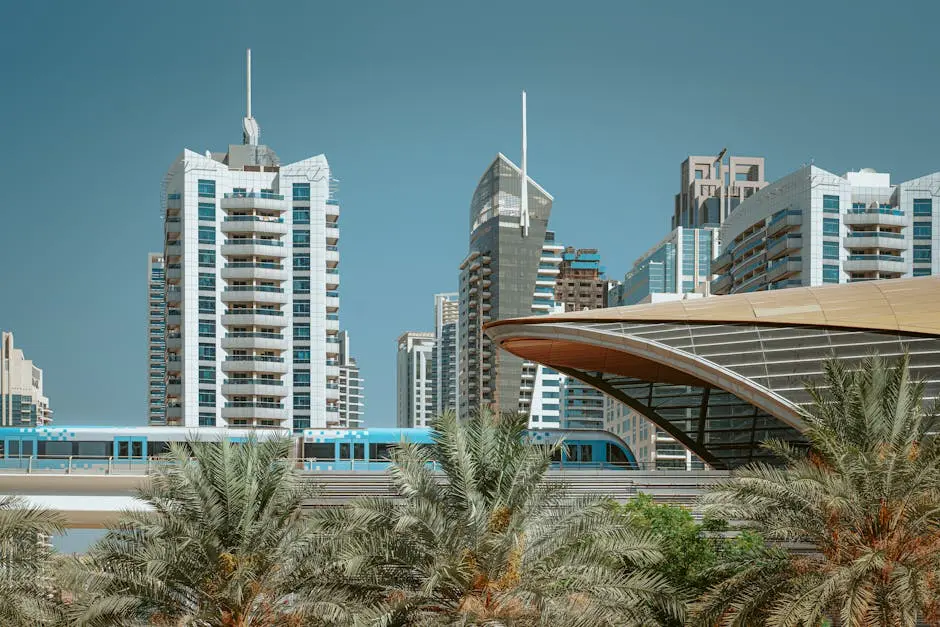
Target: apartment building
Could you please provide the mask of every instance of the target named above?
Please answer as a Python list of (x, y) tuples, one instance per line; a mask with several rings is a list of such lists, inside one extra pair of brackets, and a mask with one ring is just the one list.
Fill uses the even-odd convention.
[(360, 428), (365, 426), (364, 418), (365, 404), (365, 383), (356, 360), (350, 353), (350, 342), (349, 333), (344, 330), (339, 333), (339, 379), (338, 383), (339, 395), (339, 416), (338, 427), (343, 428)]
[[(26, 359), (23, 351), (15, 346), (12, 332), (0, 332), (0, 427), (32, 427), (46, 425), (52, 422), (52, 411), (43, 389), (43, 371), (30, 360)], [(19, 456), (19, 452), (7, 451), (7, 455)]]
[(438, 415), (444, 411), (456, 411), (458, 404), (458, 378), (459, 348), (457, 339), (459, 322), (459, 295), (455, 292), (434, 294), (435, 341), (433, 350), (432, 374), (435, 402), (435, 411)]
[(434, 380), (432, 375), (433, 353), (435, 342), (434, 332), (420, 332), (410, 331), (402, 334), (397, 340), (397, 401), (396, 424), (398, 428), (415, 428), (428, 427), (435, 413), (436, 403), (434, 396)]
[(734, 212), (739, 204), (767, 185), (764, 179), (764, 159), (760, 157), (728, 156), (726, 150), (722, 150), (717, 156), (689, 156), (680, 166), (680, 191), (676, 196), (671, 228), (686, 227), (720, 226), (730, 214)]
[(166, 343), (165, 265), (162, 253), (148, 253), (147, 268), (147, 406), (148, 425), (166, 425)]

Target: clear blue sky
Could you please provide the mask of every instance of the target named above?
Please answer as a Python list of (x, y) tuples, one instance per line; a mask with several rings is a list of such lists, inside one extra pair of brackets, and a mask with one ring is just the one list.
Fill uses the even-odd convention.
[(556, 197), (550, 226), (564, 244), (599, 248), (610, 274), (621, 276), (635, 258), (666, 233), (681, 162), (687, 155), (714, 153), (726, 146), (734, 153), (766, 156), (768, 176), (775, 179), (810, 161), (838, 173), (861, 167), (879, 168), (902, 180), (940, 169), (938, 3), (790, 2), (503, 2), (30, 2), (8, 7), (0, 28), (2, 149), (0, 153), (0, 327), (15, 331), (17, 343), (45, 370), (46, 386), (59, 423), (144, 423), (145, 396), (145, 255), (161, 248), (160, 184), (167, 167), (183, 148), (220, 150), (241, 140), (244, 48), (254, 50), (254, 114), (262, 126), (262, 138), (286, 163), (324, 152), (341, 182), (342, 325), (349, 330), (367, 382), (367, 421), (374, 425), (394, 424), (395, 341), (400, 332), (432, 327), (432, 293), (456, 289), (458, 264), (467, 251), (468, 202), (478, 178), (497, 151), (519, 158), (519, 90), (529, 91), (529, 173)]

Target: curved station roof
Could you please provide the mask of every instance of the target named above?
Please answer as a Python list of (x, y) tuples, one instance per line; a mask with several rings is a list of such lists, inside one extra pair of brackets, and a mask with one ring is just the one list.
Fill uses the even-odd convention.
[(654, 422), (715, 468), (730, 468), (766, 456), (759, 442), (772, 437), (800, 442), (803, 425), (801, 406), (810, 401), (804, 385), (820, 376), (826, 358), (859, 359), (875, 351), (889, 358), (909, 351), (915, 375), (927, 380), (928, 397), (940, 396), (940, 277), (922, 277), (759, 292), (497, 321), (486, 324), (486, 332), (502, 348), (519, 357), (541, 363), (593, 385)]

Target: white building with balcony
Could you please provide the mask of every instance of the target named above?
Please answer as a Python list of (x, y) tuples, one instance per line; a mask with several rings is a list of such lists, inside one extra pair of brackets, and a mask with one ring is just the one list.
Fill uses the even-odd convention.
[(289, 164), (282, 164), (272, 149), (259, 143), (260, 130), (250, 110), (250, 52), (248, 113), (245, 118), (243, 143), (220, 153), (185, 150), (171, 165), (164, 181), (166, 292), (166, 425), (175, 426), (277, 427), (294, 429), (321, 428), (337, 424), (339, 397), (339, 296), (338, 207), (330, 166), (323, 154)]
[(940, 272), (940, 171), (892, 186), (889, 174), (866, 169), (839, 176), (810, 164), (758, 191), (741, 203), (721, 227), (721, 253), (712, 265), (716, 277), (711, 285), (713, 294), (723, 294), (869, 280), (932, 275)]
[(396, 360), (397, 368), (397, 401), (396, 426), (400, 428), (417, 428), (428, 427), (435, 414), (436, 404), (434, 395), (433, 364), (433, 352), (436, 341), (434, 332), (404, 332), (398, 339)]
[[(14, 341), (12, 332), (0, 332), (0, 427), (33, 427), (46, 425), (52, 422), (52, 411), (43, 390), (43, 371), (30, 360), (26, 359), (23, 350), (14, 347)], [(7, 456), (20, 456), (20, 451), (7, 450)]]

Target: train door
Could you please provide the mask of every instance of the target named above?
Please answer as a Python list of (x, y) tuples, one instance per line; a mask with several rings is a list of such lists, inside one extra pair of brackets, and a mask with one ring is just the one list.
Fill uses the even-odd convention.
[(142, 436), (116, 436), (114, 440), (113, 457), (116, 462), (127, 462), (142, 461), (146, 459), (146, 437)]
[(17, 435), (4, 438), (2, 442), (3, 449), (1, 457), (5, 458), (5, 462), (8, 467), (25, 467), (30, 464), (30, 459), (36, 456), (37, 446), (37, 438), (33, 435)]

